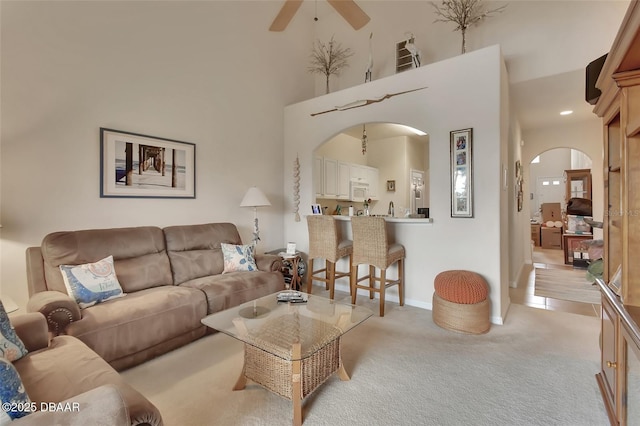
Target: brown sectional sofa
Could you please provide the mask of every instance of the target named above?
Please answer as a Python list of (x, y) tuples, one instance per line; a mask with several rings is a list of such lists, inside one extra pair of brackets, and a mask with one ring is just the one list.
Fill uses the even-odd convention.
[(127, 384), (114, 369), (81, 341), (71, 336), (57, 336), (50, 339), (46, 319), (40, 313), (28, 313), (11, 316), (11, 322), (28, 351), (27, 355), (12, 363), (18, 372), (30, 400), (40, 407), (42, 403), (57, 403), (65, 401), (80, 404), (78, 411), (38, 411), (16, 420), (11, 424), (44, 425), (78, 425), (99, 424), (122, 425), (128, 424), (156, 426), (162, 425), (162, 417), (156, 407), (134, 388)]
[[(222, 273), (224, 266), (220, 243), (242, 244), (236, 225), (229, 223), (212, 223), (197, 225), (172, 226), (163, 229), (156, 227), (138, 227), (57, 232), (47, 235), (40, 246), (27, 248), (27, 274), (30, 297), (26, 311), (43, 313), (51, 334), (72, 336), (83, 342), (116, 370), (126, 369), (202, 337), (208, 331), (200, 321), (207, 315), (283, 289), (282, 262), (279, 256), (267, 254), (255, 255), (258, 271)], [(113, 255), (116, 275), (126, 295), (82, 309), (68, 295), (59, 269), (59, 265), (78, 265), (97, 261)], [(65, 341), (67, 337), (53, 338)], [(84, 389), (69, 390), (78, 393)]]

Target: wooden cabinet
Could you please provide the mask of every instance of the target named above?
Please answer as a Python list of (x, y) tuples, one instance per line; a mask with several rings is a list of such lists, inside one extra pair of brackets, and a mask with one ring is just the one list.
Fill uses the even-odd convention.
[(640, 308), (636, 307), (625, 306), (620, 299), (607, 285), (603, 280), (597, 279), (602, 295), (601, 370), (596, 377), (611, 424), (624, 426), (640, 424), (640, 330), (637, 325), (640, 319)]
[[(605, 62), (597, 84), (602, 93), (594, 109), (595, 113), (604, 120), (604, 194), (605, 208), (603, 222), (604, 252), (604, 264), (603, 281), (598, 281), (602, 294), (602, 355), (601, 370), (597, 376), (611, 424), (627, 425), (640, 424), (640, 380), (638, 373), (640, 362), (640, 333), (638, 327), (640, 316), (640, 263), (637, 258), (640, 251), (640, 53), (640, 36), (640, 2), (631, 2), (623, 22)], [(614, 275), (619, 266), (621, 270), (619, 291), (615, 294), (607, 285)]]
[(602, 344), (601, 361), (601, 371), (596, 376), (603, 398), (609, 418), (612, 424), (616, 422), (616, 412), (620, 411), (620, 407), (621, 403), (620, 398), (621, 393), (616, 391), (618, 383), (617, 372), (618, 359), (617, 348), (617, 341), (619, 321), (619, 317), (609, 299), (603, 295), (602, 299), (601, 328), (601, 340)]
[(535, 247), (536, 246), (541, 246), (541, 224), (537, 223), (532, 223), (531, 226), (531, 239), (533, 242)]
[(564, 179), (566, 187), (565, 192), (565, 203), (571, 198), (579, 198), (592, 199), (592, 186), (591, 173), (590, 169), (573, 169), (573, 170), (564, 170)]

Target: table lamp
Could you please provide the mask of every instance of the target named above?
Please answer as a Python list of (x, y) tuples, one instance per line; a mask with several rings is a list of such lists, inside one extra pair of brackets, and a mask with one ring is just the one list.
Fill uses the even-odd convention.
[(271, 204), (262, 191), (258, 188), (254, 186), (249, 188), (241, 202), (240, 207), (253, 207), (255, 213), (254, 226), (253, 241), (255, 245), (260, 240), (259, 233), (257, 207), (271, 206)]

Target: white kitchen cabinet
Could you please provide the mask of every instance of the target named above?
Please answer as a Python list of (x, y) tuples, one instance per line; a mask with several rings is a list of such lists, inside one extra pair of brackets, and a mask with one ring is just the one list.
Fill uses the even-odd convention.
[(313, 181), (315, 193), (315, 197), (323, 197), (324, 174), (323, 157), (315, 156), (314, 155), (313, 176)]
[(326, 198), (336, 198), (338, 195), (338, 161), (334, 159), (326, 158), (325, 156), (323, 163), (324, 182), (323, 195)]
[(340, 199), (348, 200), (350, 196), (350, 163), (339, 161), (337, 166), (338, 174), (338, 185), (337, 198)]
[(363, 181), (365, 178), (365, 166), (358, 164), (350, 164), (350, 179), (354, 181)]
[(351, 181), (359, 181), (369, 183), (370, 198), (378, 198), (378, 183), (379, 173), (377, 168), (345, 162), (326, 157), (315, 156), (313, 169), (315, 196), (319, 198), (346, 200), (350, 200), (350, 189)]
[(379, 170), (373, 167), (365, 166), (364, 170), (365, 176), (365, 180), (369, 185), (369, 197), (375, 200), (379, 198)]

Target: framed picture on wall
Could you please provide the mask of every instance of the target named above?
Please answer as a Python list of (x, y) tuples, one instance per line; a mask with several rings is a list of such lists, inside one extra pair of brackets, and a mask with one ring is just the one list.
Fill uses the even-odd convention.
[(100, 128), (101, 159), (101, 171), (100, 196), (104, 198), (110, 197), (151, 198), (195, 198), (195, 144), (157, 137), (104, 128)]
[(473, 217), (473, 169), (472, 146), (472, 128), (450, 132), (450, 150), (451, 184), (451, 217), (468, 218)]

